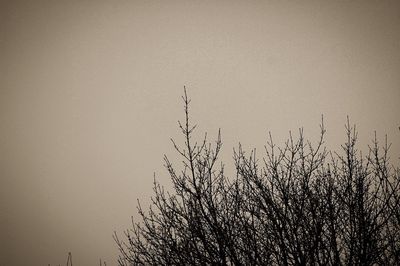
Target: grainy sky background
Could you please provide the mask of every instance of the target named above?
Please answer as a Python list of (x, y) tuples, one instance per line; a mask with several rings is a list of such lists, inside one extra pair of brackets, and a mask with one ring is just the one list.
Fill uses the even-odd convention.
[(163, 153), (168, 154), (179, 163), (168, 138), (180, 139), (176, 121), (183, 118), (181, 95), (185, 84), (192, 99), (192, 117), (199, 125), (199, 133), (206, 131), (213, 137), (221, 127), (224, 146), (223, 159), (230, 163), (233, 149), (241, 141), (245, 148), (262, 148), (270, 130), (280, 144), (289, 131), (304, 126), (305, 134), (315, 139), (322, 113), (327, 127), (327, 146), (337, 149), (344, 140), (344, 126), (347, 114), (359, 128), (360, 147), (366, 147), (376, 129), (381, 140), (386, 133), (393, 144), (392, 162), (399, 166), (400, 143), (400, 1), (24, 1), (1, 1), (0, 10), (0, 265), (30, 265), (65, 264), (68, 251), (72, 252), (75, 265), (98, 265), (99, 257), (114, 265), (118, 253), (111, 236), (114, 230), (120, 232), (129, 227), (131, 214), (136, 219), (136, 198), (148, 203), (154, 171), (161, 183), (168, 185), (168, 176), (163, 168)]

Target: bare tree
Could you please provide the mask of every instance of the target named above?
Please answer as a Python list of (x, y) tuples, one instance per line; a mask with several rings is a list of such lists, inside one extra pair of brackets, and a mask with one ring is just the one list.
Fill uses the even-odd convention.
[(192, 139), (194, 129), (189, 120), (189, 100), (185, 90), (183, 98), (185, 115), (185, 121), (179, 124), (185, 143), (182, 148), (172, 140), (175, 149), (184, 161), (181, 170), (173, 166), (168, 157), (164, 158), (166, 168), (172, 180), (174, 192), (167, 192), (155, 179), (152, 203), (148, 210), (144, 210), (139, 203), (138, 212), (143, 221), (133, 224), (131, 229), (126, 230), (124, 240), (113, 234), (120, 251), (119, 265), (398, 265), (400, 261), (400, 192), (400, 170), (389, 163), (388, 152), (390, 147), (385, 139), (383, 147), (379, 146), (376, 135), (368, 151), (365, 157), (356, 149), (357, 133), (347, 120), (346, 131), (347, 139), (340, 152), (329, 152), (324, 146), (325, 129), (322, 122), (320, 140), (314, 145), (305, 139), (301, 129), (297, 138), (290, 135), (283, 147), (277, 147), (270, 136), (265, 147), (265, 157), (257, 160), (255, 149), (247, 155), (240, 146), (234, 153), (236, 175), (228, 178), (224, 171), (224, 165), (217, 160), (222, 146), (220, 131), (214, 145), (208, 143), (207, 134), (199, 144)]

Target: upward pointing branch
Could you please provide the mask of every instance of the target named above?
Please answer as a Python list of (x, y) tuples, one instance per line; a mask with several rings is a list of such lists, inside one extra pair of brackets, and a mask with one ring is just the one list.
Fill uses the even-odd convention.
[[(184, 102), (185, 118), (185, 127), (183, 130), (186, 140), (186, 144), (188, 151), (188, 156), (193, 182), (195, 185), (195, 171), (194, 167), (193, 150), (190, 143), (190, 136), (194, 129), (195, 129), (196, 125), (191, 128), (190, 129), (189, 118), (189, 104), (191, 100), (188, 98), (186, 88), (184, 85), (184, 96), (182, 96)], [(180, 127), (182, 128), (181, 124)]]

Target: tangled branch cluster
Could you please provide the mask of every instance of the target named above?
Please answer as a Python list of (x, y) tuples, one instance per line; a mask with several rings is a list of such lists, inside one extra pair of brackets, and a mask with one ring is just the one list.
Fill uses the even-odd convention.
[(183, 97), (185, 110), (185, 123), (179, 124), (185, 140), (183, 149), (173, 142), (177, 152), (183, 157), (183, 171), (178, 171), (165, 156), (165, 165), (172, 179), (174, 193), (166, 192), (160, 184), (154, 181), (154, 195), (150, 209), (146, 211), (138, 207), (142, 220), (126, 232), (126, 241), (114, 236), (120, 250), (119, 265), (400, 265), (400, 170), (389, 164), (387, 142), (380, 148), (376, 136), (367, 155), (363, 157), (356, 147), (356, 130), (347, 123), (346, 129), (347, 139), (340, 153), (329, 152), (323, 147), (325, 130), (322, 122), (319, 142), (315, 146), (305, 140), (301, 130), (296, 140), (291, 135), (283, 147), (276, 147), (271, 138), (267, 143), (263, 160), (258, 160), (254, 150), (247, 155), (240, 146), (234, 153), (236, 176), (228, 178), (225, 174), (223, 165), (217, 162), (222, 144), (219, 133), (215, 145), (208, 144), (206, 136), (201, 144), (193, 143), (192, 134), (195, 127), (190, 126), (188, 107), (190, 102), (185, 92)]

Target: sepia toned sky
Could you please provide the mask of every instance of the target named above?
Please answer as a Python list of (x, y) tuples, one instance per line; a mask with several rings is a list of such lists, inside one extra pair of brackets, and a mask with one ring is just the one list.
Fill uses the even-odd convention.
[(316, 139), (322, 114), (327, 132), (327, 146), (337, 150), (345, 139), (344, 130), (347, 114), (358, 127), (360, 148), (365, 148), (376, 132), (382, 141), (386, 133), (392, 145), (392, 163), (399, 165), (400, 143), (400, 1), (0, 1), (0, 265), (65, 265), (68, 252), (72, 252), (74, 265), (98, 265), (100, 257), (110, 265), (116, 265), (117, 249), (112, 238), (113, 231), (121, 232), (130, 226), (131, 216), (137, 222), (136, 206), (138, 197), (146, 205), (152, 192), (153, 174), (168, 187), (168, 176), (163, 167), (163, 155), (168, 154), (178, 167), (180, 160), (173, 151), (170, 137), (182, 144), (176, 122), (184, 117), (181, 96), (185, 84), (192, 100), (191, 114), (200, 135), (207, 130), (212, 141), (220, 127), (224, 144), (223, 161), (232, 162), (232, 150), (240, 141), (246, 149), (262, 148), (270, 130), (279, 145), (287, 137), (289, 130), (296, 132), (302, 126), (306, 136)]

